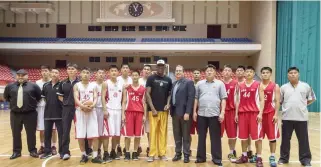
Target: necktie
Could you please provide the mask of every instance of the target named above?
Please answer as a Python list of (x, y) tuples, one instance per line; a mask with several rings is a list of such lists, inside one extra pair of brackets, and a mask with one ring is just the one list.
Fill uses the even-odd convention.
[(23, 88), (21, 83), (18, 90), (17, 103), (17, 107), (20, 108), (23, 106)]
[(176, 96), (175, 96), (180, 83), (180, 81), (178, 81), (174, 87), (173, 94), (173, 103), (175, 106), (176, 102)]

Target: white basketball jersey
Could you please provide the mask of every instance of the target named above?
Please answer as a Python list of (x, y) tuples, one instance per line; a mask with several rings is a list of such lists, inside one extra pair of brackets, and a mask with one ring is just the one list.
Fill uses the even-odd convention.
[(94, 101), (94, 91), (96, 87), (96, 84), (94, 83), (90, 83), (85, 87), (81, 82), (77, 82), (79, 83), (76, 83), (78, 89), (79, 95), (79, 99), (81, 103), (85, 102), (86, 101)]
[(95, 85), (96, 83), (97, 91), (97, 100), (96, 107), (97, 107), (101, 108), (102, 106), (102, 101), (101, 97), (102, 93), (102, 84), (98, 84), (97, 82), (93, 82)]
[(112, 109), (121, 109), (122, 94), (123, 88), (123, 83), (118, 81), (115, 83), (114, 83), (110, 80), (108, 80), (106, 81), (108, 89), (107, 94), (108, 99), (107, 100), (107, 108)]
[(122, 84), (123, 85), (129, 84), (128, 85), (133, 83), (132, 78), (128, 76), (129, 77), (125, 80), (122, 76), (118, 76), (117, 79), (118, 83)]
[[(42, 92), (43, 87), (46, 82), (45, 82), (41, 79), (39, 80), (37, 80), (36, 83), (40, 88)], [(40, 106), (44, 107), (45, 105), (46, 104), (44, 99), (42, 98), (38, 103), (37, 107), (38, 106)]]
[(145, 78), (139, 78), (138, 83), (139, 81), (139, 85), (141, 85), (145, 87), (146, 87), (146, 81), (148, 81), (143, 79)]

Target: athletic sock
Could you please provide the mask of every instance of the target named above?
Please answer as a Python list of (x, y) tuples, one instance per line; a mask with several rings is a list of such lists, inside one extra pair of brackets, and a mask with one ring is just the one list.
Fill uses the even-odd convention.
[(243, 156), (247, 156), (247, 152), (243, 152), (243, 154), (242, 152)]
[(261, 157), (261, 154), (257, 154), (257, 157)]
[(233, 154), (234, 152), (234, 150), (230, 150), (230, 154)]
[(93, 156), (95, 159), (98, 155), (98, 152), (97, 151), (93, 151)]
[(44, 147), (44, 143), (42, 141), (41, 146)]
[(271, 156), (275, 157), (275, 153), (271, 153)]
[(52, 143), (52, 147), (56, 147), (56, 143)]
[(87, 155), (85, 150), (83, 153), (82, 151), (82, 155), (88, 156)]

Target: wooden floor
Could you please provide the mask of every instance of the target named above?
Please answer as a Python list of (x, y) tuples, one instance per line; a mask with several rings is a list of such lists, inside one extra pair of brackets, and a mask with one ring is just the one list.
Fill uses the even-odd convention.
[[(1, 111), (0, 112), (0, 167), (13, 167), (17, 166), (28, 167), (36, 167), (40, 166), (45, 167), (53, 167), (57, 166), (61, 167), (80, 166), (79, 162), (81, 154), (76, 140), (74, 140), (74, 132), (72, 129), (71, 142), (70, 147), (72, 156), (70, 160), (66, 161), (62, 161), (57, 157), (52, 157), (45, 160), (32, 158), (28, 156), (26, 137), (24, 130), (22, 135), (23, 147), (22, 153), (23, 157), (13, 160), (9, 160), (9, 158), (12, 153), (12, 138), (10, 126), (9, 112)], [(147, 137), (142, 138), (143, 153), (142, 154), (139, 161), (124, 162), (123, 160), (116, 160), (107, 164), (99, 165), (89, 162), (84, 166), (96, 166), (121, 167), (125, 166), (138, 167), (142, 166), (155, 167), (191, 167), (200, 166), (202, 167), (213, 166), (210, 156), (210, 145), (209, 136), (207, 139), (207, 163), (197, 165), (194, 163), (197, 146), (197, 136), (193, 136), (191, 148), (193, 152), (191, 157), (192, 161), (188, 164), (184, 164), (183, 162), (177, 162), (173, 163), (172, 161), (164, 162), (157, 160), (152, 163), (146, 162), (146, 158), (145, 149), (147, 145)], [(320, 166), (320, 115), (317, 113), (310, 113), (309, 118), (309, 132), (310, 146), (312, 154), (312, 166)], [(291, 144), (291, 155), (290, 164), (282, 166), (300, 167), (301, 166), (298, 160), (298, 143), (294, 132), (293, 134)], [(223, 146), (223, 164), (225, 167), (234, 166), (244, 167), (255, 166), (254, 164), (250, 164), (238, 165), (230, 163), (227, 159), (227, 155), (229, 151), (227, 140), (225, 136), (222, 140)], [(167, 156), (170, 158), (174, 156), (174, 142), (171, 121), (169, 117), (168, 136), (168, 143)], [(268, 158), (270, 155), (269, 150), (268, 141), (264, 139), (263, 146), (263, 158), (265, 166), (269, 166), (268, 162)], [(237, 142), (237, 147), (236, 149), (239, 156), (241, 153), (240, 142)], [(279, 156), (280, 140), (277, 141), (277, 159)], [(37, 146), (39, 149), (39, 134), (37, 134)], [(253, 150), (255, 150), (254, 143), (253, 141), (252, 146)], [(121, 142), (123, 143), (123, 138)]]

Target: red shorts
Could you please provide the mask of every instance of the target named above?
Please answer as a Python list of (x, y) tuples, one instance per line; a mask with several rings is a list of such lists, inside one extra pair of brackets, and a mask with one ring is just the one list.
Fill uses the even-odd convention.
[(277, 122), (275, 125), (273, 122), (273, 117), (275, 113), (276, 112), (272, 112), (268, 113), (263, 113), (262, 120), (262, 129), (263, 137), (264, 139), (265, 135), (267, 136), (268, 140), (273, 141), (273, 140), (277, 140), (280, 136), (279, 129), (278, 130), (278, 126)]
[(192, 122), (190, 132), (191, 135), (195, 135), (196, 133), (197, 121), (196, 123), (193, 119)]
[(240, 112), (242, 113), (238, 113), (238, 138), (241, 140), (247, 140), (249, 137), (250, 136), (252, 140), (261, 140), (263, 137), (262, 128), (262, 124), (260, 123), (259, 125), (257, 122), (257, 118), (258, 112)]
[(121, 132), (122, 135), (126, 137), (139, 137), (143, 136), (144, 132), (143, 119), (144, 114), (143, 112), (131, 111), (126, 111), (125, 114), (126, 120), (125, 124), (122, 129)]
[(226, 132), (228, 139), (236, 139), (237, 137), (237, 125), (235, 121), (235, 110), (229, 110), (225, 111), (224, 121), (221, 124), (221, 137), (223, 137), (224, 131), (225, 129), (226, 131)]

